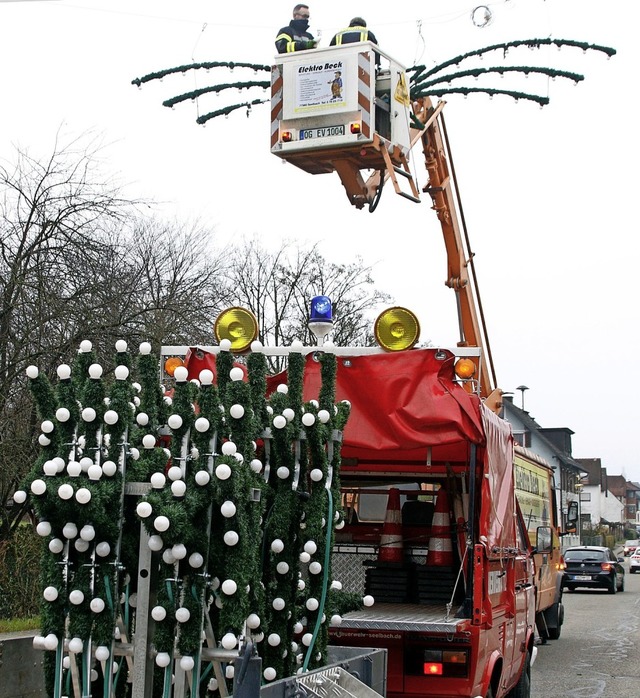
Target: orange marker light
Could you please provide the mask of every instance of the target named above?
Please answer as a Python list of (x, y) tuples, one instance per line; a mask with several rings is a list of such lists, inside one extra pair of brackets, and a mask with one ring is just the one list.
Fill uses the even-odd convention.
[(361, 131), (361, 126), (360, 122), (354, 122), (350, 124), (350, 130), (352, 134), (359, 134)]
[(291, 131), (285, 131), (281, 132), (281, 140), (284, 142), (289, 142), (293, 140), (293, 135)]
[(475, 375), (476, 371), (476, 366), (472, 359), (466, 358), (460, 358), (456, 363), (454, 369), (456, 375), (461, 379), (466, 380), (471, 378)]

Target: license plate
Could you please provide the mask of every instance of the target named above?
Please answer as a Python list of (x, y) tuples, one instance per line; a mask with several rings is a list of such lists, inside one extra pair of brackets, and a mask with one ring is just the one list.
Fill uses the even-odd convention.
[(577, 581), (591, 581), (591, 579), (592, 579), (590, 575), (576, 575), (572, 578)]
[(337, 126), (331, 126), (308, 129), (304, 129), (300, 131), (300, 140), (314, 139), (345, 135), (345, 125), (339, 125)]

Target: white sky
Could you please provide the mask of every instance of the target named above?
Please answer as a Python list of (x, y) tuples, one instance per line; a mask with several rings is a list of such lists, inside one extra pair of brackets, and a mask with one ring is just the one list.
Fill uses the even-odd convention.
[[(640, 4), (637, 0), (514, 0), (490, 3), (494, 22), (480, 30), (469, 19), (475, 0), (395, 0), (391, 2), (311, 1), (311, 29), (323, 44), (354, 15), (363, 14), (384, 50), (405, 64), (425, 63), (429, 66), (476, 48), (517, 38), (565, 38), (612, 46), (619, 51), (615, 58), (574, 49), (511, 52), (514, 65), (545, 65), (585, 74), (582, 84), (520, 78), (516, 84), (493, 80), (493, 85), (550, 95), (549, 107), (487, 96), (449, 97), (445, 114), (479, 278), (500, 388), (516, 392), (515, 403), (522, 404), (517, 386), (526, 384), (525, 407), (542, 426), (572, 428), (574, 457), (601, 457), (609, 472), (640, 481), (640, 458), (635, 437), (640, 413), (635, 397), (639, 315), (634, 267), (640, 254), (636, 209), (639, 153), (637, 100)], [(0, 2), (0, 158), (12, 157), (12, 143), (29, 148), (33, 155), (50, 155), (57, 130), (71, 137), (92, 129), (105, 135), (111, 169), (129, 184), (129, 194), (154, 198), (162, 215), (206, 222), (216, 228), (220, 241), (259, 233), (267, 246), (286, 238), (320, 243), (324, 256), (334, 261), (350, 261), (358, 254), (375, 267), (377, 285), (420, 316), (424, 339), (446, 346), (457, 342), (453, 293), (444, 287), (446, 259), (438, 222), (427, 200), (418, 206), (394, 195), (389, 186), (375, 214), (350, 208), (337, 175), (312, 176), (283, 163), (269, 152), (269, 107), (256, 107), (248, 120), (242, 110), (199, 127), (194, 118), (228, 102), (216, 96), (166, 109), (162, 100), (211, 83), (253, 78), (253, 73), (199, 72), (148, 83), (140, 90), (130, 84), (133, 77), (191, 62), (225, 60), (272, 63), (275, 31), (288, 22), (294, 2), (249, 0), (239, 4), (197, 0), (101, 0)], [(420, 153), (415, 154), (420, 185), (427, 183)], [(501, 64), (496, 53), (479, 65)], [(234, 102), (249, 98), (246, 93), (231, 96)]]

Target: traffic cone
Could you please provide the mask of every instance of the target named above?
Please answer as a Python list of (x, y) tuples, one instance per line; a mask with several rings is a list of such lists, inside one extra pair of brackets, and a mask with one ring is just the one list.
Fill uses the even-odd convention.
[(404, 562), (401, 512), (400, 507), (400, 497), (398, 488), (392, 488), (389, 490), (388, 503), (380, 543), (378, 558), (378, 562), (402, 564)]
[(432, 522), (432, 533), (429, 541), (427, 561), (426, 565), (433, 566), (449, 567), (453, 565), (453, 557), (451, 537), (451, 528), (448, 499), (446, 491), (442, 487), (438, 493), (435, 509)]

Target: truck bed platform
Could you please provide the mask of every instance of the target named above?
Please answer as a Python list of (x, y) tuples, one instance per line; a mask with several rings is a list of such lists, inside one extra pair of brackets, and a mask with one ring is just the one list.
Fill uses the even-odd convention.
[[(409, 631), (446, 633), (455, 633), (457, 626), (465, 619), (458, 619), (452, 616), (447, 617), (446, 607), (442, 605), (402, 604), (377, 603), (373, 606), (344, 614), (340, 629), (355, 629)], [(458, 609), (452, 609), (453, 613)]]

